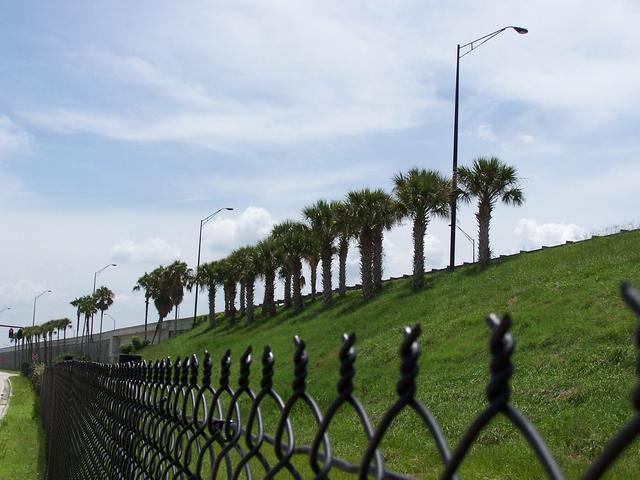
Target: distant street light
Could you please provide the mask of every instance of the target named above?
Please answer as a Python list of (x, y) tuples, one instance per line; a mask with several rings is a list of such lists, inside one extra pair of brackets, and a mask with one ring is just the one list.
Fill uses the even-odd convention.
[(32, 326), (35, 326), (36, 310), (36, 305), (37, 299), (44, 295), (44, 294), (52, 292), (52, 290), (46, 290), (35, 296), (34, 300), (33, 309), (33, 313)]
[[(93, 289), (93, 296), (95, 297), (97, 277), (103, 271), (110, 267), (116, 267), (118, 264), (112, 263), (105, 266), (98, 271), (94, 272)], [(94, 316), (92, 313), (91, 318), (91, 324), (89, 329), (88, 327), (89, 335), (88, 345), (89, 347), (89, 353), (90, 351), (90, 345), (92, 341), (93, 328), (94, 324)]]
[(473, 254), (472, 255), (473, 263), (477, 262), (476, 261), (475, 252), (475, 239), (472, 237), (466, 232), (458, 225), (457, 227), (470, 242), (471, 242), (472, 246), (472, 250)]
[[(452, 187), (450, 235), (450, 259), (449, 270), (453, 270), (455, 266), (455, 247), (457, 200), (457, 163), (458, 141), (458, 122), (459, 100), (459, 71), (460, 59), (491, 39), (508, 29), (512, 29), (519, 34), (525, 34), (529, 31), (525, 28), (513, 26), (507, 26), (463, 45), (458, 44), (457, 49), (455, 91), (454, 118), (453, 157)], [(463, 49), (467, 49), (464, 53), (460, 54)]]
[(224, 210), (230, 211), (235, 210), (231, 207), (225, 207), (219, 209), (210, 215), (206, 217), (200, 221), (199, 236), (198, 249), (196, 273), (195, 294), (194, 311), (193, 322), (193, 326), (195, 326), (197, 314), (198, 295), (199, 285), (197, 279), (197, 275), (200, 263), (201, 253), (202, 232), (203, 226), (207, 223), (220, 212)]
[(113, 316), (108, 313), (105, 312), (105, 316), (107, 316), (113, 320), (113, 330), (117, 329), (116, 328), (116, 320)]
[(1, 311), (0, 309), (0, 313), (4, 313), (3, 312), (11, 309), (11, 307), (7, 307), (3, 308)]

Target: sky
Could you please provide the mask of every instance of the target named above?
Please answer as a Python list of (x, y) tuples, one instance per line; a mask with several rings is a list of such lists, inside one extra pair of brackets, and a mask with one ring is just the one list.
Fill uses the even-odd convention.
[[(37, 300), (37, 322), (76, 315), (69, 301), (91, 292), (94, 273), (109, 263), (118, 263), (100, 274), (97, 282), (115, 291), (116, 300), (109, 312), (118, 326), (140, 324), (144, 316), (144, 298), (131, 290), (140, 274), (177, 259), (196, 265), (199, 220), (221, 207), (234, 207), (206, 226), (203, 237), (203, 262), (223, 257), (235, 248), (258, 241), (280, 220), (301, 218), (301, 209), (319, 198), (340, 199), (350, 190), (371, 187), (392, 188), (392, 175), (415, 166), (450, 174), (456, 47), (506, 25), (526, 26), (527, 36), (507, 30), (461, 60), (459, 163), (468, 166), (478, 156), (497, 156), (518, 169), (527, 202), (520, 208), (500, 206), (494, 212), (491, 231), (492, 251), (499, 254), (559, 243), (614, 225), (637, 224), (639, 164), (640, 86), (640, 3), (633, 1), (402, 1), (154, 1), (36, 2), (24, 0), (0, 3), (0, 259), (0, 308), (12, 307), (0, 315), (0, 323), (31, 325), (34, 297), (45, 289), (53, 290)], [(411, 271), (410, 226), (405, 223), (385, 235), (385, 277)], [(443, 219), (429, 224), (426, 246), (427, 267), (442, 267), (448, 262), (448, 226)], [(459, 225), (473, 237), (477, 233), (474, 204), (460, 207)], [(471, 261), (472, 243), (458, 234), (457, 262)], [(355, 244), (349, 257), (349, 283), (359, 279)], [(187, 294), (180, 314), (192, 315), (193, 297)], [(6, 330), (0, 330), (0, 346), (8, 345)], [(204, 300), (198, 313), (207, 312)]]

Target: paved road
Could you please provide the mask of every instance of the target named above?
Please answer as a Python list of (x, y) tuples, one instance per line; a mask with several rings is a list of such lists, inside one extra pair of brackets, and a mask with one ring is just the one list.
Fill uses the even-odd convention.
[(1, 419), (4, 415), (8, 406), (9, 399), (11, 388), (9, 380), (8, 381), (9, 377), (15, 375), (3, 372), (0, 372), (0, 417)]

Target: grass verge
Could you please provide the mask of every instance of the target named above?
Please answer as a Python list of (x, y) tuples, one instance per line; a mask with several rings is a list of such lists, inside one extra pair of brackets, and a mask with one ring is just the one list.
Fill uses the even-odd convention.
[[(640, 288), (640, 232), (631, 232), (505, 258), (485, 269), (472, 266), (428, 276), (428, 287), (414, 293), (408, 279), (388, 282), (379, 296), (365, 304), (355, 290), (325, 311), (317, 300), (297, 316), (285, 311), (270, 320), (259, 319), (252, 325), (223, 323), (213, 332), (205, 324), (176, 338), (144, 350), (143, 355), (150, 359), (189, 354), (209, 350), (214, 358), (214, 380), (219, 376), (219, 358), (228, 347), (233, 352), (234, 387), (237, 383), (238, 359), (248, 344), (254, 347), (251, 387), (259, 390), (260, 369), (258, 362), (264, 345), (271, 345), (277, 358), (274, 385), (285, 399), (291, 393), (293, 334), (299, 334), (307, 343), (309, 355), (308, 389), (324, 411), (335, 397), (340, 332), (355, 332), (358, 338), (355, 387), (375, 426), (394, 400), (399, 363), (400, 327), (420, 321), (423, 327), (418, 396), (439, 421), (452, 447), (458, 443), (467, 427), (487, 403), (484, 390), (488, 379), (487, 327), (483, 318), (488, 312), (511, 312), (516, 348), (513, 359), (512, 401), (536, 426), (569, 479), (578, 478), (611, 437), (634, 414), (628, 397), (637, 380), (633, 370), (636, 352), (631, 339), (636, 322), (619, 297), (620, 281), (629, 280)], [(523, 438), (505, 421), (499, 418), (482, 433), (460, 469), (461, 478), (542, 478), (544, 474)], [(388, 467), (423, 478), (437, 478), (440, 464), (435, 447), (415, 415), (405, 412), (397, 418), (381, 446)], [(365, 444), (354, 415), (343, 413), (329, 430), (335, 455), (358, 462)], [(608, 478), (640, 478), (640, 449), (637, 443), (618, 460)], [(314, 424), (307, 414), (293, 419), (300, 442), (311, 439)]]
[(22, 376), (14, 376), (9, 379), (12, 387), (12, 394), (6, 414), (0, 422), (0, 480), (37, 480), (42, 479), (46, 460), (44, 434), (39, 414), (38, 399), (28, 379)]

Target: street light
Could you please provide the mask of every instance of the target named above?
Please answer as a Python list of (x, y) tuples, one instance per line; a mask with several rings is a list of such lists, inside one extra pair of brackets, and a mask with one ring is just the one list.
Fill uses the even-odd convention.
[(33, 309), (33, 313), (32, 326), (35, 326), (36, 310), (36, 305), (37, 299), (44, 295), (44, 294), (52, 292), (52, 290), (46, 290), (35, 296), (34, 300)]
[(195, 294), (194, 311), (193, 322), (193, 326), (195, 326), (197, 314), (198, 295), (199, 285), (197, 279), (197, 273), (199, 268), (201, 255), (201, 250), (202, 232), (203, 226), (207, 223), (220, 212), (224, 210), (230, 211), (235, 210), (231, 207), (225, 207), (219, 209), (210, 215), (206, 217), (200, 221), (199, 235), (198, 250), (197, 260), (196, 275)]
[(449, 270), (453, 270), (455, 266), (455, 246), (457, 198), (457, 162), (458, 140), (458, 122), (459, 100), (459, 71), (460, 59), (491, 39), (508, 29), (512, 29), (519, 34), (525, 34), (529, 31), (525, 28), (513, 26), (507, 26), (463, 45), (457, 44), (456, 75), (454, 117), (453, 159), (452, 178), (451, 220), (450, 227), (451, 231), (450, 238), (450, 259)]
[(7, 307), (3, 308), (1, 311), (0, 309), (0, 313), (4, 313), (3, 312), (11, 309), (11, 307)]
[[(95, 272), (94, 271), (93, 290), (93, 296), (95, 297), (97, 277), (99, 274), (105, 270), (110, 267), (115, 267), (118, 265), (114, 263), (110, 263), (112, 264), (108, 264), (99, 270)], [(94, 316), (92, 313), (91, 318), (91, 325), (89, 329), (88, 327), (89, 333), (89, 339), (88, 346), (92, 341), (92, 337), (94, 321)]]
[(94, 296), (95, 294), (96, 289), (96, 285), (97, 275), (99, 274), (103, 271), (110, 267), (115, 267), (118, 265), (114, 263), (113, 263), (105, 266), (101, 269), (96, 272), (94, 272), (93, 291)]
[(471, 242), (472, 246), (472, 256), (473, 262), (474, 264), (476, 260), (475, 253), (475, 239), (472, 237), (466, 232), (458, 225), (457, 227), (470, 242)]
[(108, 313), (105, 312), (105, 316), (107, 316), (113, 320), (113, 330), (115, 330), (116, 326), (116, 320), (113, 316)]

